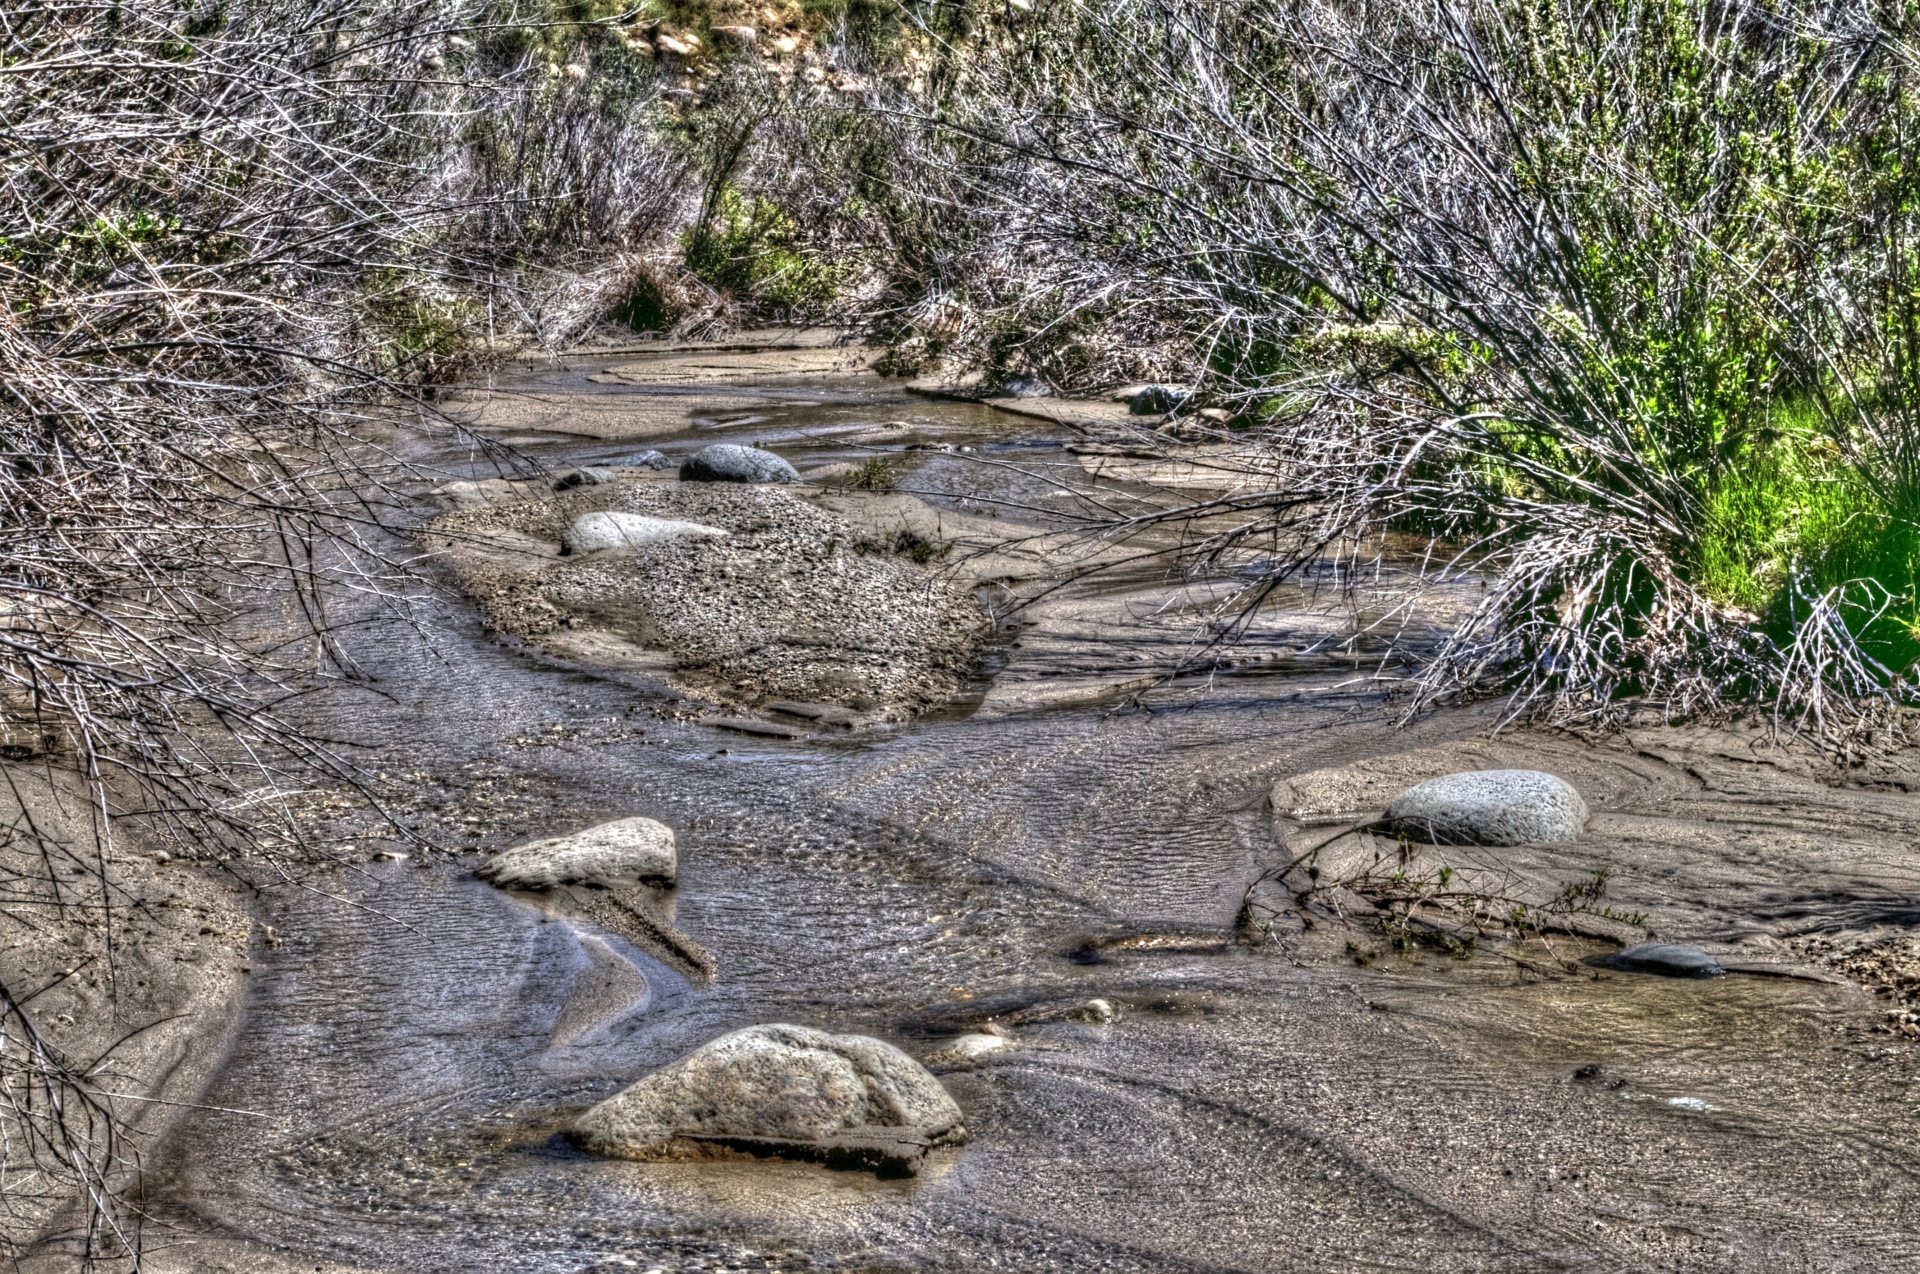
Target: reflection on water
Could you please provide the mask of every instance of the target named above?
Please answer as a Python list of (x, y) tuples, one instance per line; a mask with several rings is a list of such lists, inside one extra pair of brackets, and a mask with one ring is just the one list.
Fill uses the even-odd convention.
[[(303, 891), (273, 892), (269, 918), (288, 938), (261, 970), (229, 1064), (163, 1155), (155, 1186), (177, 1215), (304, 1252), (394, 1269), (534, 1271), (709, 1268), (896, 1270), (1882, 1270), (1920, 1267), (1910, 1062), (1837, 1029), (1860, 1015), (1844, 988), (1735, 977), (1700, 984), (1583, 971), (1539, 977), (1552, 961), (1383, 954), (1360, 966), (1333, 936), (1257, 951), (1201, 939), (1230, 927), (1245, 884), (1276, 856), (1263, 798), (1271, 779), (1410, 744), (1385, 734), (1380, 706), (1330, 667), (1153, 691), (1144, 711), (1098, 702), (940, 714), (903, 729), (813, 742), (742, 738), (649, 716), (644, 692), (537, 665), (485, 639), (461, 606), (446, 602), (433, 648), (399, 625), (362, 632), (354, 652), (382, 683), (332, 724), (379, 748), (378, 768), (438, 775), (471, 796), (487, 774), (485, 844), (643, 812), (680, 832), (679, 925), (717, 956), (719, 976), (702, 987), (614, 936), (537, 910), (474, 881), (469, 858), (371, 864), (332, 883), (361, 908)], [(945, 1075), (975, 1137), (908, 1184), (787, 1164), (650, 1165), (589, 1160), (556, 1135), (570, 1115), (711, 1036), (752, 1022), (789, 1021), (889, 1037), (924, 1056), (941, 1043), (926, 1027), (970, 999), (1110, 999), (1118, 1022), (1030, 1021), (979, 1069)], [(839, 438), (887, 421), (1019, 460), (1033, 423), (865, 390), (813, 408), (782, 406), (740, 427), (809, 465), (863, 454)], [(927, 451), (905, 485), (943, 497), (1041, 505), (1057, 455), (1037, 446), (1031, 473)], [(622, 447), (556, 438), (533, 447), (549, 465), (604, 459)], [(1088, 935), (1190, 935), (1122, 943), (1089, 961)], [(705, 427), (658, 445), (675, 455), (730, 431)], [(1091, 629), (1081, 635), (1089, 661), (1116, 657)], [(1434, 722), (1423, 740), (1469, 728)]]

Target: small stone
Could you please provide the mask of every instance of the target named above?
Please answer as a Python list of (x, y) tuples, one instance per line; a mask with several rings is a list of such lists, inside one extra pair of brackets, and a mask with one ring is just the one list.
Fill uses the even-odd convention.
[(695, 453), (680, 465), (679, 476), (682, 481), (729, 482), (753, 484), (797, 482), (800, 474), (786, 460), (771, 452), (735, 444), (714, 444)]
[(602, 511), (582, 515), (569, 526), (562, 539), (562, 554), (583, 554), (615, 549), (641, 548), (666, 541), (689, 537), (724, 538), (729, 533), (720, 528), (692, 522), (621, 512)]
[(608, 462), (609, 467), (631, 467), (663, 470), (673, 467), (671, 459), (657, 450), (647, 449)]
[(479, 877), (499, 887), (544, 890), (571, 884), (606, 887), (618, 884), (649, 882), (671, 884), (676, 877), (677, 858), (673, 830), (650, 818), (634, 817), (601, 824), (572, 835), (540, 840), (499, 853), (476, 870)]
[(961, 1112), (939, 1082), (920, 1064), (887, 1043), (863, 1036), (838, 1035), (795, 1025), (773, 1024), (740, 1029), (703, 1045), (587, 1111), (572, 1126), (572, 1136), (591, 1153), (631, 1159), (675, 1158), (727, 1150), (802, 1158), (847, 1166), (910, 1172), (929, 1145), (964, 1140)]
[(1118, 1020), (1119, 1014), (1115, 1006), (1109, 1001), (1103, 998), (1093, 998), (1061, 1015), (1064, 1020), (1097, 1025), (1108, 1025)]
[(1725, 971), (1713, 957), (1697, 948), (1680, 944), (1662, 943), (1648, 943), (1627, 948), (1607, 958), (1604, 963), (1618, 969), (1667, 977), (1688, 978), (1708, 978), (1724, 976)]
[(718, 41), (741, 49), (750, 49), (756, 44), (757, 32), (752, 26), (738, 25), (723, 25), (710, 28), (711, 32)]
[(1454, 773), (1422, 782), (1402, 792), (1387, 808), (1383, 821), (1391, 832), (1429, 843), (1498, 846), (1571, 841), (1578, 836), (1590, 814), (1578, 791), (1557, 776), (1532, 770), (1491, 770)]
[(970, 1067), (976, 1065), (985, 1057), (1012, 1048), (1014, 1043), (1001, 1032), (982, 1032), (959, 1035), (927, 1059), (930, 1064), (951, 1067)]
[(552, 489), (556, 491), (563, 491), (585, 486), (603, 484), (611, 480), (613, 476), (607, 469), (599, 467), (581, 467), (562, 473), (554, 481)]

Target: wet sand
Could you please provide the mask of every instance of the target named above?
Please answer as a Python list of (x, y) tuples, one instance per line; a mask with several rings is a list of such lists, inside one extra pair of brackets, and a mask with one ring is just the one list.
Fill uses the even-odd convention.
[[(174, 1130), (147, 1181), (175, 1269), (351, 1267), (395, 1270), (1883, 1270), (1920, 1268), (1914, 1119), (1920, 1050), (1886, 1026), (1889, 1001), (1855, 984), (1746, 973), (1693, 983), (1584, 964), (1612, 944), (1568, 935), (1398, 950), (1365, 920), (1276, 921), (1270, 939), (1250, 946), (1234, 927), (1250, 883), (1291, 857), (1320, 814), (1430, 771), (1521, 764), (1564, 775), (1596, 813), (1574, 845), (1498, 852), (1501, 867), (1535, 890), (1607, 870), (1606, 902), (1650, 933), (1787, 973), (1828, 969), (1818, 944), (1904, 935), (1919, 919), (1920, 769), (1903, 756), (1845, 775), (1753, 731), (1638, 730), (1606, 742), (1490, 729), (1490, 710), (1452, 711), (1396, 732), (1377, 688), (1332, 650), (1368, 620), (1334, 595), (1304, 588), (1279, 599), (1234, 657), (1167, 684), (1151, 672), (1190, 657), (1217, 593), (1136, 574), (1075, 584), (1022, 613), (959, 698), (906, 724), (778, 738), (712, 729), (672, 686), (492, 641), (464, 600), (423, 602), (433, 644), (398, 626), (361, 630), (353, 652), (382, 687), (330, 721), (406, 782), (405, 815), (438, 840), (480, 850), (634, 813), (671, 823), (682, 845), (672, 922), (714, 956), (710, 982), (589, 915), (533, 907), (473, 879), (471, 854), (368, 863), (335, 884), (369, 911), (300, 891), (266, 891), (261, 916), (287, 936), (256, 973), (239, 1034), (203, 1104), (273, 1112), (269, 1123), (195, 1110)], [(1016, 1047), (944, 1076), (975, 1138), (904, 1185), (793, 1164), (644, 1165), (589, 1160), (555, 1135), (570, 1115), (723, 1030), (769, 1020), (875, 1034), (929, 1057), (971, 1016), (1099, 995), (1121, 1010), (1112, 1025), (1040, 1020), (1010, 1027)], [(806, 470), (865, 456), (894, 420), (903, 489), (929, 506), (1072, 534), (1072, 435), (967, 405), (914, 402), (884, 382), (828, 379), (818, 402), (735, 428), (693, 425), (660, 445), (674, 455), (717, 440), (761, 440)], [(599, 443), (558, 438), (533, 450), (549, 466), (594, 461)], [(440, 456), (441, 478), (480, 477)]]

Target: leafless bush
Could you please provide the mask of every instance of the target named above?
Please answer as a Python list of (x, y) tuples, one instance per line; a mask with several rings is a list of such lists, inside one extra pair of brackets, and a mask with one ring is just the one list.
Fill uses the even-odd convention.
[[(673, 167), (637, 140), (630, 110), (589, 110), (587, 78), (549, 70), (541, 41), (616, 42), (609, 23), (577, 24), (451, 0), (246, 0), (217, 7), (186, 1), (131, 7), (94, 0), (32, 0), (0, 12), (0, 511), (0, 740), (8, 757), (76, 768), (95, 802), (102, 874), (109, 845), (129, 832), (202, 861), (262, 852), (289, 864), (317, 854), (296, 801), (317, 785), (376, 799), (349, 758), (307, 728), (306, 699), (363, 678), (338, 641), (337, 597), (404, 607), (410, 568), (386, 549), (400, 472), (382, 441), (392, 426), (437, 428), (407, 386), (464, 374), (522, 280), (568, 270), (552, 332), (581, 326), (579, 296), (604, 306), (605, 279), (574, 282), (587, 252), (626, 248), (660, 232)], [(0, 1183), (37, 1173), (43, 1190), (76, 1189), (93, 1204), (85, 1260), (133, 1241), (116, 1196), (131, 1165), (112, 1103), (37, 1030), (24, 995), (0, 986)], [(650, 91), (637, 71), (625, 83), (633, 101)]]

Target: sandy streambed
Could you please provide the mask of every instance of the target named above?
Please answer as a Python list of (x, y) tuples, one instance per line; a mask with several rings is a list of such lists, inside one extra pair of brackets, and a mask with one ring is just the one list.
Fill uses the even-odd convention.
[[(395, 624), (355, 630), (353, 654), (382, 688), (328, 721), (409, 786), (401, 811), (441, 838), (486, 848), (638, 813), (670, 823), (681, 847), (672, 922), (712, 955), (709, 981), (577, 908), (533, 905), (474, 880), (469, 856), (365, 864), (331, 886), (351, 907), (309, 891), (269, 891), (262, 916), (287, 938), (256, 973), (245, 1021), (203, 1105), (274, 1113), (269, 1122), (191, 1110), (148, 1178), (175, 1267), (562, 1270), (1872, 1270), (1920, 1268), (1914, 1120), (1920, 1055), (1895, 1024), (1901, 947), (1919, 922), (1920, 798), (1908, 760), (1842, 775), (1752, 732), (1637, 731), (1601, 744), (1530, 732), (1486, 737), (1491, 716), (1458, 711), (1394, 732), (1373, 689), (1332, 654), (1367, 618), (1303, 591), (1276, 600), (1240, 659), (1167, 684), (1146, 671), (1187, 656), (1214, 600), (1203, 591), (1135, 575), (1054, 592), (962, 676), (957, 695), (903, 723), (789, 739), (725, 734), (687, 719), (672, 697), (694, 664), (675, 647), (653, 683), (577, 652), (569, 667), (492, 640), (464, 598), (428, 605), (434, 644)], [(1549, 769), (1576, 784), (1595, 816), (1573, 845), (1500, 851), (1490, 865), (1534, 892), (1606, 872), (1605, 902), (1634, 932), (1701, 944), (1758, 970), (1695, 983), (1589, 965), (1614, 943), (1566, 934), (1396, 948), (1364, 914), (1280, 918), (1257, 944), (1235, 927), (1251, 884), (1363, 805), (1432, 772), (1512, 765)], [(873, 1034), (933, 1058), (960, 1032), (998, 1025), (1011, 1046), (943, 1076), (974, 1137), (905, 1184), (796, 1164), (640, 1164), (587, 1159), (555, 1135), (573, 1115), (707, 1038), (765, 1020)], [(905, 452), (894, 513), (969, 529), (996, 508), (1064, 551), (1078, 541), (1069, 501), (1049, 520), (1044, 499), (1071, 458), (1007, 435), (968, 406), (911, 404), (878, 380), (824, 386), (839, 399), (728, 433), (694, 426), (662, 449), (770, 438), (804, 469), (858, 459), (884, 428), (983, 450)], [(859, 495), (821, 491), (782, 496), (853, 528)], [(1050, 1011), (1098, 997), (1118, 1010), (1110, 1022)], [(626, 631), (561, 598), (579, 633)], [(1852, 960), (1889, 988), (1819, 980)], [(597, 458), (578, 442), (550, 445), (551, 464)], [(555, 522), (514, 531), (556, 545)], [(1337, 852), (1375, 852), (1355, 834)]]

